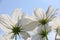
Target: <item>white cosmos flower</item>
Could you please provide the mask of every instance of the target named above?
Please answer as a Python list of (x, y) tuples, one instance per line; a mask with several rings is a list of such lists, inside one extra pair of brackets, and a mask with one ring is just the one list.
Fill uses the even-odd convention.
[(50, 23), (50, 24), (55, 31), (56, 32), (55, 39), (55, 40), (59, 40), (58, 39), (60, 40), (59, 37), (60, 37), (60, 17), (57, 17), (53, 20), (54, 21)]
[(53, 21), (53, 22), (50, 23), (51, 27), (55, 30), (56, 30), (56, 33), (57, 31), (60, 36), (60, 17), (56, 17)]
[[(52, 21), (56, 17), (56, 14), (60, 11), (58, 9), (55, 10), (55, 12), (53, 12), (53, 7), (52, 6), (49, 6), (48, 10), (47, 10), (47, 12), (45, 13), (45, 11), (42, 8), (37, 8), (34, 10), (34, 15), (33, 15), (35, 19), (34, 20), (31, 24), (34, 24), (35, 29), (36, 27), (40, 27), (37, 29), (37, 32), (36, 31), (37, 35), (33, 37), (37, 38), (36, 40), (41, 40), (41, 38), (39, 37), (42, 36), (42, 37), (45, 37), (46, 36), (46, 32), (48, 34), (49, 31), (51, 31), (51, 28), (49, 24), (50, 22), (54, 22)], [(37, 26), (35, 26), (36, 24)], [(42, 33), (43, 35), (41, 35)], [(45, 31), (45, 30), (47, 30)], [(33, 38), (35, 40), (34, 38)], [(43, 31), (43, 32), (42, 32)], [(43, 34), (44, 33), (44, 34)], [(40, 36), (39, 36), (40, 35)], [(37, 36), (37, 37), (36, 36)], [(38, 39), (39, 38), (39, 39)]]
[(48, 23), (52, 21), (56, 16), (56, 15), (59, 11), (57, 8), (53, 14), (53, 7), (51, 6), (50, 5), (46, 13), (45, 12), (42, 8), (36, 8), (34, 11), (34, 15), (36, 20), (36, 22), (37, 20), (40, 25), (44, 25), (47, 24), (48, 26)]
[(8, 34), (5, 35), (10, 37), (11, 38), (15, 38), (18, 34), (19, 38), (20, 36), (25, 40), (29, 37), (30, 37), (28, 33), (26, 32), (31, 30), (33, 29), (29, 26), (24, 26), (26, 25), (32, 21), (33, 20), (30, 20), (28, 16), (24, 14), (25, 15), (20, 14), (22, 13), (21, 10), (22, 9), (17, 9), (19, 8), (15, 9), (11, 17), (7, 14), (2, 14), (0, 18), (0, 28)]
[[(32, 35), (31, 36), (31, 40), (45, 40), (45, 37), (41, 38), (43, 37), (40, 35), (42, 31), (43, 30), (44, 30), (43, 26), (41, 26), (43, 27), (40, 26), (36, 27), (32, 32), (31, 30)], [(47, 32), (52, 30), (50, 29), (52, 28), (47, 27), (46, 30)], [(44, 32), (44, 34), (45, 34), (45, 33)]]

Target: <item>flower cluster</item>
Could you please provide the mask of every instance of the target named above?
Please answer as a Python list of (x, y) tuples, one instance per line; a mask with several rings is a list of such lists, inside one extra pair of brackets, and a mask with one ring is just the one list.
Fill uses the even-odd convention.
[[(6, 34), (3, 35), (3, 39), (0, 36), (1, 40), (3, 40), (4, 39), (5, 40), (6, 39), (6, 40), (13, 40), (14, 39), (17, 40), (17, 35), (20, 38), (22, 37), (24, 40), (45, 40), (45, 39), (48, 40), (48, 34), (49, 34), (49, 32), (51, 32), (53, 28), (54, 30), (56, 30), (56, 36), (55, 39), (56, 39), (57, 36), (57, 34), (60, 35), (60, 27), (59, 27), (60, 26), (59, 23), (60, 23), (60, 21), (59, 22), (60, 18), (57, 18), (57, 13), (59, 13), (59, 10), (57, 9), (54, 11), (53, 7), (51, 5), (48, 7), (48, 10), (45, 12), (44, 9), (41, 8), (36, 8), (34, 9), (34, 12), (32, 16), (29, 16), (26, 13), (22, 13), (21, 9), (18, 8), (14, 10), (12, 16), (10, 16), (8, 14), (2, 14), (2, 15), (0, 15), (0, 27)], [(32, 31), (30, 32), (30, 31)], [(54, 11), (54, 12), (53, 11)], [(30, 32), (30, 33), (29, 33)], [(32, 32), (32, 33), (31, 32)], [(5, 37), (6, 36), (6, 37)]]

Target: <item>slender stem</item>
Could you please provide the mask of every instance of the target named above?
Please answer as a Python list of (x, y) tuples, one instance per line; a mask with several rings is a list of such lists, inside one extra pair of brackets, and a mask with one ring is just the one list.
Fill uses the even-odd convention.
[(46, 33), (46, 40), (48, 40), (47, 33), (45, 25), (44, 24), (44, 28)]
[(47, 34), (46, 36), (46, 40), (48, 40)]
[(56, 40), (56, 39), (58, 32), (58, 27), (56, 30), (55, 40)]
[(15, 35), (15, 40), (17, 40), (17, 35)]
[(56, 32), (55, 39), (56, 40), (57, 34)]

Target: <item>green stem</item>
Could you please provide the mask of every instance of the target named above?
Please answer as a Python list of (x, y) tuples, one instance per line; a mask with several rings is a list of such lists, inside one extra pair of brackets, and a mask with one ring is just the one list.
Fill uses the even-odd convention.
[(15, 40), (17, 40), (17, 35), (15, 35)]
[(44, 28), (46, 33), (46, 40), (48, 40), (47, 33), (45, 25), (44, 24)]
[(46, 36), (46, 40), (48, 40), (47, 34)]
[(55, 39), (56, 40), (57, 34), (56, 32)]
[(55, 40), (56, 40), (56, 39), (58, 32), (58, 27), (56, 30)]

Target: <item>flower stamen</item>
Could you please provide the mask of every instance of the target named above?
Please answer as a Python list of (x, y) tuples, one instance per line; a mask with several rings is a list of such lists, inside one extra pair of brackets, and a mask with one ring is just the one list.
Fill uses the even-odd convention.
[(14, 26), (12, 29), (12, 31), (14, 34), (15, 35), (20, 34), (18, 33), (22, 32), (22, 30), (23, 30), (21, 26), (20, 27), (18, 26)]
[(41, 23), (43, 25), (47, 24), (48, 23), (48, 19), (46, 18), (47, 19), (43, 19), (38, 22)]

